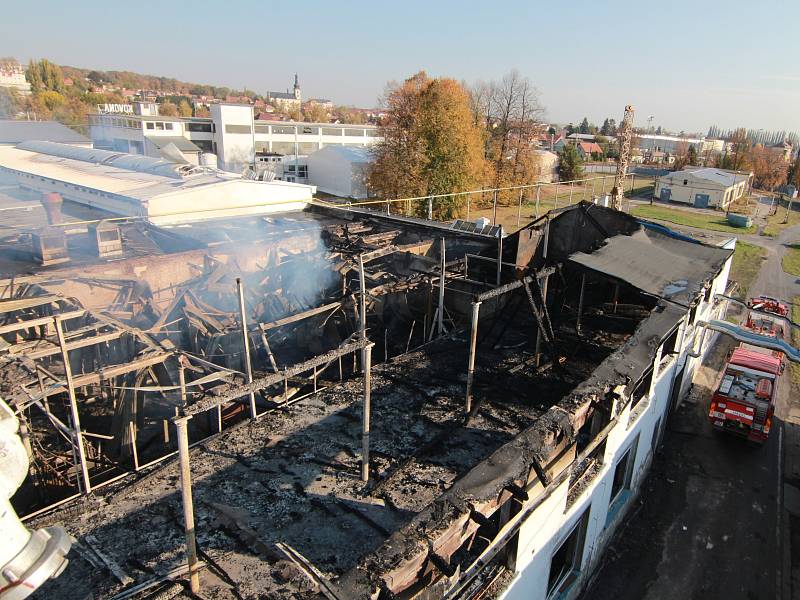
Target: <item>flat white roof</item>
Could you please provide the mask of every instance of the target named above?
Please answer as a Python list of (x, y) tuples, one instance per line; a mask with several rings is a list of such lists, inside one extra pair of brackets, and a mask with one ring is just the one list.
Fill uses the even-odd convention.
[[(48, 189), (45, 181), (36, 181), (41, 177), (68, 185), (62, 192), (63, 196), (82, 203), (80, 188), (85, 188), (124, 199), (124, 208), (117, 202), (92, 199), (92, 204), (119, 214), (132, 215), (146, 215), (154, 221), (170, 221), (193, 220), (272, 212), (279, 207), (283, 210), (300, 209), (313, 198), (314, 186), (282, 181), (267, 182), (244, 180), (240, 176), (219, 171), (194, 174), (177, 178), (149, 172), (134, 171), (102, 163), (96, 163), (10, 147), (0, 147), (0, 168), (6, 168), (35, 178), (28, 181), (21, 179), (20, 184), (42, 191)], [(77, 186), (72, 196), (70, 186)]]

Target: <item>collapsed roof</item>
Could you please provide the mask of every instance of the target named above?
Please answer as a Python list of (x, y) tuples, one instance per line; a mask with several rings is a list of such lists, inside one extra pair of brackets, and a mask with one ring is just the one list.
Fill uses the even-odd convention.
[[(81, 353), (80, 407), (93, 433), (112, 437), (92, 447), (92, 472), (99, 489), (39, 518), (42, 523), (61, 521), (80, 542), (80, 550), (63, 575), (41, 591), (59, 597), (108, 596), (138, 586), (153, 590), (172, 585), (168, 575), (185, 563), (174, 448), (173, 410), (189, 413), (198, 543), (205, 566), (204, 593), (211, 597), (306, 598), (324, 594), (336, 598), (411, 597), (425, 589), (432, 597), (478, 573), (476, 558), (493, 556), (502, 516), (512, 500), (544, 493), (553, 483), (568, 480), (575, 491), (592, 475), (591, 437), (610, 423), (615, 403), (628, 401), (650, 367), (659, 343), (670, 335), (731, 252), (646, 231), (629, 215), (583, 203), (551, 213), (504, 240), (396, 216), (330, 207), (284, 217), (320, 223), (316, 240), (301, 232), (250, 239), (243, 252), (241, 240), (174, 255), (174, 261), (194, 264), (181, 280), (156, 278), (150, 268), (137, 271), (149, 292), (117, 295), (110, 311), (97, 308), (95, 335), (133, 336), (133, 368), (145, 357), (164, 357), (159, 370), (122, 380), (90, 352)], [(9, 358), (23, 390), (15, 398), (38, 436), (47, 423), (38, 405), (46, 397), (53, 412), (64, 411), (62, 368), (54, 351), (45, 365), (45, 388), (38, 385), (36, 365)], [(48, 322), (37, 306), (56, 312), (81, 312), (81, 300), (48, 300), (8, 311), (14, 332), (25, 331), (25, 321)], [(255, 371), (251, 382), (244, 375), (235, 278), (245, 281), (244, 302)], [(56, 270), (46, 276), (14, 281), (17, 300), (65, 290)], [(369, 389), (371, 398), (370, 459), (364, 483), (363, 407)], [(51, 463), (66, 490), (76, 485), (79, 473), (68, 462)], [(87, 323), (67, 331), (76, 352), (86, 346)], [(31, 354), (25, 340), (5, 338), (16, 355)], [(41, 437), (43, 450), (57, 456), (58, 445)], [(372, 369), (360, 353), (371, 340)], [(188, 392), (175, 384), (180, 364)], [(465, 410), (465, 382), (475, 401)], [(467, 371), (471, 350), (477, 350), (472, 371)], [(362, 342), (360, 313), (369, 340)], [(470, 313), (476, 330), (470, 347)], [(667, 257), (671, 265), (647, 265)], [(438, 314), (440, 288), (446, 299)], [(89, 296), (74, 284), (73, 295)], [(254, 406), (258, 419), (246, 420)], [(686, 281), (679, 291), (669, 285)]]

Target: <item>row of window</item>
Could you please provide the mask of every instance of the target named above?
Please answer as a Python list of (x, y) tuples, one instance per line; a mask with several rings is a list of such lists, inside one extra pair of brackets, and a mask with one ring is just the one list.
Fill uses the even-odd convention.
[[(575, 582), (581, 570), (591, 507), (589, 504), (566, 536), (551, 555), (548, 579), (547, 598), (555, 598), (564, 592)], [(632, 483), (633, 469), (636, 458), (639, 440), (638, 434), (615, 464), (606, 523), (610, 524), (614, 516), (624, 503)], [(653, 447), (657, 444), (661, 420), (660, 417), (653, 429)]]
[(173, 130), (174, 123), (170, 122), (152, 121), (148, 121), (146, 124), (146, 130)]

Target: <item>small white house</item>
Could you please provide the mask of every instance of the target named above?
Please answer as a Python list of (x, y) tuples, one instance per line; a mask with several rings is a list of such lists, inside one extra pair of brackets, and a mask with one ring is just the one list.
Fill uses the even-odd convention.
[(355, 199), (365, 199), (369, 196), (366, 182), (369, 166), (374, 159), (370, 151), (367, 147), (329, 145), (324, 147), (308, 156), (308, 180), (310, 184), (316, 186), (319, 191), (336, 196)]
[(725, 210), (730, 203), (741, 197), (747, 190), (752, 178), (752, 173), (726, 170), (714, 168), (689, 168), (673, 172), (658, 178), (656, 184), (654, 193), (656, 197), (664, 201), (678, 202), (692, 205), (699, 208), (706, 208), (717, 207)]

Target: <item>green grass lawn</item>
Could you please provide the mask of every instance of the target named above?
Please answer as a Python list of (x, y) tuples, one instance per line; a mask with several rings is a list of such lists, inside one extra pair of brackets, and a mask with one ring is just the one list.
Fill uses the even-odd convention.
[(788, 223), (783, 223), (787, 215), (787, 209), (788, 201), (780, 201), (775, 214), (767, 217), (767, 224), (762, 231), (763, 235), (771, 237), (776, 237), (784, 228), (800, 224), (800, 200), (793, 201), (793, 210), (789, 212), (789, 218)]
[(800, 276), (800, 244), (793, 244), (788, 246), (782, 260), (782, 268), (787, 273), (794, 276)]
[(692, 227), (737, 234), (747, 234), (755, 232), (755, 227), (741, 228), (732, 226), (728, 223), (724, 214), (720, 213), (720, 215), (672, 209), (660, 206), (639, 205), (630, 210), (633, 216), (649, 219), (659, 220)]
[(746, 298), (748, 289), (757, 275), (763, 260), (766, 258), (767, 250), (759, 246), (745, 242), (737, 241), (730, 273), (729, 278), (736, 281), (739, 285), (741, 289), (736, 294), (741, 298)]
[[(794, 387), (800, 387), (800, 364), (796, 363), (791, 363), (791, 378)], [(792, 300), (793, 304), (792, 309), (792, 319), (795, 323), (800, 322), (800, 296), (795, 296)], [(800, 346), (800, 332), (796, 328), (792, 328), (792, 335), (793, 345), (796, 347)]]

